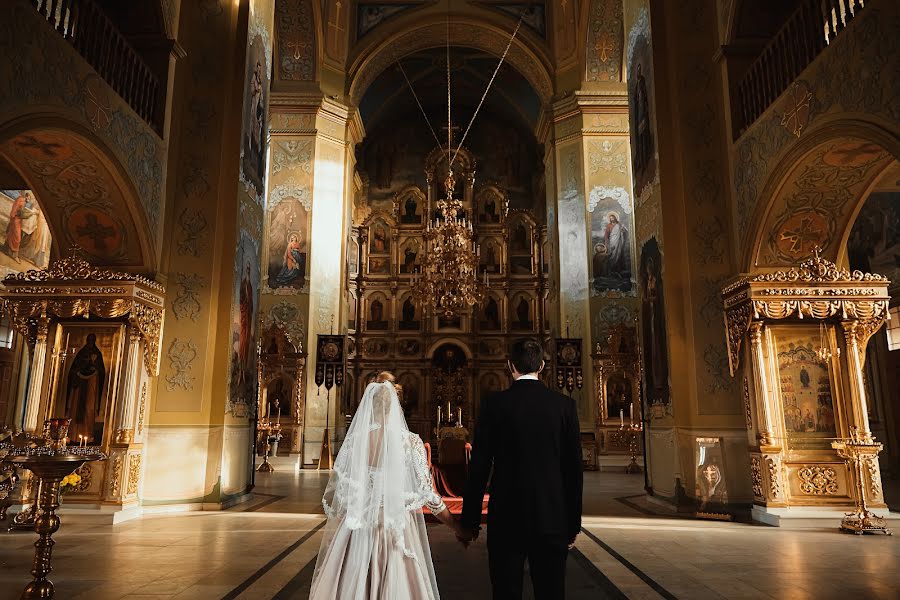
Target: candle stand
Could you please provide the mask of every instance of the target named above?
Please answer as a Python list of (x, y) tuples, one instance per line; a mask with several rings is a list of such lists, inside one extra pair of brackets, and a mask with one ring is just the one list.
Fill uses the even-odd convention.
[(886, 527), (885, 519), (872, 513), (867, 507), (865, 486), (864, 482), (866, 477), (867, 465), (877, 460), (877, 456), (883, 448), (882, 444), (871, 439), (860, 435), (856, 427), (850, 427), (850, 438), (832, 442), (832, 447), (837, 451), (838, 455), (846, 461), (850, 472), (854, 475), (856, 491), (855, 506), (855, 511), (847, 514), (842, 520), (840, 530), (854, 533), (858, 535), (869, 534), (879, 534), (892, 535), (892, 531)]
[(52, 569), (51, 562), (53, 542), (52, 535), (60, 528), (60, 520), (55, 512), (59, 507), (60, 484), (63, 478), (75, 471), (87, 462), (106, 459), (105, 455), (96, 448), (88, 447), (66, 448), (66, 437), (70, 419), (51, 419), (49, 423), (47, 445), (19, 447), (6, 444), (4, 448), (9, 451), (6, 460), (20, 467), (31, 471), (37, 480), (36, 516), (34, 520), (34, 530), (39, 536), (36, 542), (31, 574), (34, 578), (25, 588), (20, 598), (24, 600), (37, 599), (49, 599), (54, 597), (54, 586), (47, 577)]
[(625, 468), (625, 473), (630, 474), (638, 474), (642, 473), (642, 469), (636, 460), (639, 449), (639, 444), (640, 436), (643, 431), (643, 425), (641, 422), (635, 423), (633, 422), (628, 425), (622, 424), (619, 429), (619, 434), (620, 438), (627, 443), (631, 455), (630, 462)]

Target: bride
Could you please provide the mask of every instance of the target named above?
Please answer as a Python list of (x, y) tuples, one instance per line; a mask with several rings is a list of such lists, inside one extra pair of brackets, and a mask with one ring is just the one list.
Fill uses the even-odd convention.
[(439, 599), (439, 594), (421, 508), (425, 506), (443, 523), (457, 532), (459, 526), (433, 487), (423, 443), (417, 435), (408, 430), (393, 382), (393, 374), (380, 373), (376, 382), (368, 385), (337, 458), (323, 498), (323, 505), (328, 519), (320, 549), (311, 586), (310, 599), (372, 600)]

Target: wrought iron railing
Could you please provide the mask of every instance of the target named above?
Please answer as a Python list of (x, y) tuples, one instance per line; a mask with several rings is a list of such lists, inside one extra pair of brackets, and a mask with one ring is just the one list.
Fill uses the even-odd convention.
[(105, 13), (93, 0), (31, 0), (34, 7), (64, 39), (70, 42), (75, 49), (119, 95), (131, 106), (138, 115), (159, 133), (162, 129), (161, 85), (158, 78)]
[(800, 74), (849, 23), (865, 5), (864, 0), (801, 0), (798, 7), (750, 66), (743, 78), (737, 85), (735, 120), (735, 136), (739, 135), (760, 116), (788, 87)]

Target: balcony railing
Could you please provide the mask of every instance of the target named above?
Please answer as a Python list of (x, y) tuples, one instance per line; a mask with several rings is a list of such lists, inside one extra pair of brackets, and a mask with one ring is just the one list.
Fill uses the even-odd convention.
[(100, 7), (91, 0), (31, 0), (37, 11), (46, 18), (56, 31), (73, 46), (76, 50), (97, 72), (134, 110), (144, 120), (159, 134), (162, 130), (161, 92), (159, 80)]
[(848, 24), (865, 5), (864, 0), (801, 0), (799, 6), (751, 65), (737, 87), (737, 108), (735, 116), (735, 131), (738, 136), (760, 116), (788, 87), (800, 74)]

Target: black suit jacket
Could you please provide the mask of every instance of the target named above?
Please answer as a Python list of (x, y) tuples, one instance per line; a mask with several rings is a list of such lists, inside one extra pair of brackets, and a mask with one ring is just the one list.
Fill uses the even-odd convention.
[(473, 529), (479, 527), (483, 497), (489, 476), (491, 480), (488, 520), (491, 535), (509, 533), (537, 536), (565, 537), (566, 541), (573, 539), (580, 530), (583, 480), (579, 425), (576, 405), (573, 399), (550, 390), (540, 381), (519, 379), (508, 389), (498, 393), (483, 402), (475, 430), (469, 474), (465, 490), (461, 526)]

